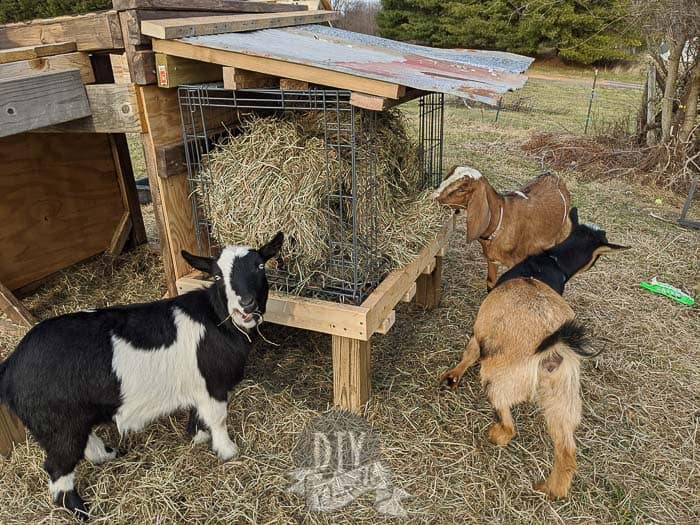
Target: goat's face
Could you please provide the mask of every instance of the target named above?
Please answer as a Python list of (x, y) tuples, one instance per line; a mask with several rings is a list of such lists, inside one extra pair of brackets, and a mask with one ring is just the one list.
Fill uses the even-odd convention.
[(481, 236), (488, 227), (491, 217), (491, 212), (488, 205), (487, 192), (487, 184), (480, 172), (470, 167), (454, 166), (448, 171), (448, 176), (437, 189), (434, 196), (438, 202), (445, 206), (467, 210), (467, 238), (471, 242)]
[(568, 238), (565, 242), (569, 242), (576, 247), (577, 269), (575, 276), (590, 269), (597, 261), (600, 256), (606, 253), (629, 249), (629, 247), (611, 243), (607, 239), (606, 232), (598, 226), (594, 224), (579, 224), (578, 218), (577, 208), (572, 208), (569, 215), (572, 223), (572, 230)]
[(218, 287), (218, 295), (226, 302), (226, 309), (233, 323), (245, 330), (250, 330), (258, 324), (265, 312), (269, 289), (265, 271), (265, 263), (277, 254), (281, 248), (284, 237), (280, 231), (271, 241), (256, 250), (246, 246), (226, 246), (217, 259), (195, 256), (183, 251), (182, 256), (194, 267), (214, 276), (215, 282), (214, 286)]

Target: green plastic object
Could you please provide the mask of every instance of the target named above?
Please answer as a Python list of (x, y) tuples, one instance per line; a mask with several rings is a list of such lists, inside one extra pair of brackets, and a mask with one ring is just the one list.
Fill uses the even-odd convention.
[(660, 294), (686, 305), (691, 306), (695, 304), (695, 300), (689, 295), (679, 289), (672, 286), (666, 283), (659, 282), (654, 277), (650, 283), (643, 281), (639, 283), (641, 287), (652, 292)]

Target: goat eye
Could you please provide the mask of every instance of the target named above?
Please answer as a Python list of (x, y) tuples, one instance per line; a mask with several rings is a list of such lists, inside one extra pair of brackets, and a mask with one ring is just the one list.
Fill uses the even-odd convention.
[(217, 281), (221, 280), (222, 277), (218, 275), (215, 275), (214, 278), (215, 281)]
[(258, 267), (259, 270), (264, 270), (265, 267), (264, 262), (262, 265), (261, 263)]

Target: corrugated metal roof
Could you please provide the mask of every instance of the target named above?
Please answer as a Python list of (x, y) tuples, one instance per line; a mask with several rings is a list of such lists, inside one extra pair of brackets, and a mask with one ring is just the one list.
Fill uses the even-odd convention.
[(180, 41), (195, 45), (281, 60), (388, 82), (425, 91), (446, 93), (495, 105), (500, 93), (522, 87), (527, 79), (522, 74), (534, 59), (510, 53), (491, 51), (434, 49), (318, 25), (306, 25), (287, 28), (184, 38)]

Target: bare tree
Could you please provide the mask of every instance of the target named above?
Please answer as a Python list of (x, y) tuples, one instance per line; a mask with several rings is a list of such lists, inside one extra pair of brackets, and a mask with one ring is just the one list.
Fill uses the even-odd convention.
[(340, 12), (342, 16), (335, 24), (337, 27), (360, 33), (375, 35), (377, 34), (376, 16), (381, 6), (378, 1), (364, 0), (334, 0), (332, 3), (335, 10)]

